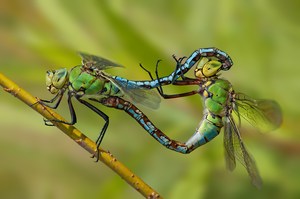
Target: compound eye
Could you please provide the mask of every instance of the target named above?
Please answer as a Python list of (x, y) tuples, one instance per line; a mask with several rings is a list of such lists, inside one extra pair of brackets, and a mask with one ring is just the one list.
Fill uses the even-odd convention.
[(196, 67), (197, 70), (198, 68), (198, 70), (203, 68), (205, 64), (209, 62), (211, 60), (206, 57), (203, 57), (198, 63)]
[(216, 60), (212, 60), (208, 62), (203, 66), (203, 70), (202, 71), (204, 76), (209, 77), (215, 76), (218, 73), (222, 66), (222, 63)]
[(65, 69), (54, 70), (50, 70), (46, 72), (46, 85), (48, 90), (53, 94), (58, 92), (65, 84), (65, 83), (67, 80), (68, 73), (66, 69), (64, 68)]
[(46, 85), (48, 88), (51, 84), (52, 86), (52, 79), (54, 74), (52, 70), (51, 72), (50, 70), (46, 72)]
[(60, 69), (56, 71), (55, 72), (55, 73), (52, 80), (53, 86), (59, 89), (63, 87), (67, 79), (67, 70), (65, 69)]

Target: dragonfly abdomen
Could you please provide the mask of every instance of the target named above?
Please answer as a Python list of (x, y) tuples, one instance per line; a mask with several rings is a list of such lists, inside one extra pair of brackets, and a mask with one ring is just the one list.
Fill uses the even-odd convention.
[(222, 64), (222, 70), (229, 70), (233, 64), (232, 60), (231, 59), (228, 54), (221, 50), (217, 48), (213, 47), (208, 47), (210, 48), (201, 48), (195, 51), (186, 59), (184, 63), (181, 63), (184, 57), (177, 59), (174, 54), (173, 57), (175, 60), (177, 65), (176, 70), (171, 73), (170, 75), (162, 77), (158, 79), (153, 79), (150, 81), (147, 80), (143, 81), (134, 81), (128, 80), (124, 78), (116, 76), (113, 76), (114, 80), (115, 79), (122, 84), (126, 85), (126, 87), (134, 87), (138, 86), (140, 87), (152, 89), (152, 88), (156, 88), (162, 85), (167, 85), (173, 82), (183, 75), (185, 73), (191, 69), (201, 58), (206, 57), (214, 57), (218, 59)]
[(230, 83), (226, 80), (220, 79), (208, 81), (202, 86), (203, 90), (202, 96), (204, 100), (205, 109), (203, 118), (198, 127), (195, 133), (186, 143), (188, 147), (193, 149), (205, 144), (215, 138), (219, 134), (222, 127), (223, 127), (223, 123), (222, 119), (226, 114), (229, 109), (230, 105), (230, 92), (232, 88)]
[(186, 143), (189, 149), (190, 148), (194, 149), (200, 146), (205, 144), (213, 139), (219, 134), (221, 129), (223, 126), (221, 117), (213, 116), (212, 117), (211, 113), (207, 112), (207, 114), (205, 114), (203, 119), (200, 123), (198, 128), (197, 128), (195, 133)]

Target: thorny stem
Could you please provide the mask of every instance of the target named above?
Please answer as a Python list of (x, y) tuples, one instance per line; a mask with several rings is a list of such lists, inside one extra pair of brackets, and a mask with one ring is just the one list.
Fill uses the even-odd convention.
[[(99, 160), (110, 168), (122, 178), (130, 185), (147, 198), (163, 198), (159, 194), (143, 181), (143, 180), (133, 173), (124, 165), (120, 162), (109, 152), (99, 147)], [(37, 101), (38, 99), (34, 97), (9, 79), (0, 72), (0, 84), (4, 90), (8, 92), (23, 102), (36, 111), (49, 121), (58, 120), (66, 121), (62, 117), (51, 109), (43, 106)], [(53, 124), (88, 152), (93, 155), (95, 154), (97, 148), (96, 143), (89, 138), (73, 126), (58, 122), (53, 122)]]

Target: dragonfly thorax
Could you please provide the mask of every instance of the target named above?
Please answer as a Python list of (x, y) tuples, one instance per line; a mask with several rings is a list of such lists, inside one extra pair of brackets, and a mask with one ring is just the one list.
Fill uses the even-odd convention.
[(230, 82), (224, 79), (217, 79), (215, 80), (211, 80), (202, 85), (203, 92), (202, 95), (204, 99), (205, 108), (213, 115), (217, 115), (221, 117), (223, 117), (227, 115), (231, 112), (232, 100), (232, 96), (233, 90), (231, 85)]
[(67, 81), (68, 77), (68, 72), (66, 68), (61, 68), (63, 69), (54, 70), (50, 70), (46, 72), (46, 85), (48, 90), (53, 94), (57, 93), (58, 91), (64, 87)]

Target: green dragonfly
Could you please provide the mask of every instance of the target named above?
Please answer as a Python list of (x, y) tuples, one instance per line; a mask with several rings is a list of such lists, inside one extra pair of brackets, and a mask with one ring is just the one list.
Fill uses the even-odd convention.
[(96, 141), (98, 148), (104, 136), (109, 124), (109, 117), (103, 112), (95, 106), (90, 103), (89, 100), (98, 102), (106, 106), (124, 110), (133, 117), (138, 117), (137, 113), (141, 111), (127, 100), (144, 105), (151, 108), (156, 109), (158, 108), (161, 100), (158, 94), (153, 90), (141, 88), (135, 85), (125, 87), (108, 74), (103, 71), (107, 69), (115, 67), (122, 67), (122, 66), (104, 58), (83, 53), (79, 53), (82, 59), (82, 64), (74, 67), (69, 72), (65, 67), (57, 70), (49, 70), (46, 74), (46, 85), (48, 90), (55, 95), (51, 100), (45, 100), (41, 99), (39, 102), (48, 107), (55, 109), (59, 106), (64, 94), (67, 93), (67, 100), (71, 118), (71, 122), (57, 120), (45, 121), (46, 125), (53, 126), (52, 122), (59, 122), (71, 125), (76, 123), (77, 119), (71, 98), (77, 99), (81, 103), (96, 113), (103, 118), (105, 122)]
[[(262, 181), (258, 171), (254, 160), (246, 148), (241, 136), (239, 128), (241, 123), (241, 117), (242, 117), (262, 132), (270, 131), (279, 127), (282, 122), (282, 115), (280, 107), (276, 101), (270, 100), (256, 100), (249, 97), (242, 93), (235, 92), (230, 82), (219, 77), (222, 70), (222, 64), (220, 61), (205, 57), (202, 57), (199, 61), (194, 71), (195, 78), (190, 78), (181, 74), (182, 81), (177, 79), (171, 83), (178, 86), (193, 85), (198, 85), (199, 89), (183, 93), (168, 95), (163, 92), (162, 85), (165, 85), (164, 79), (160, 78), (158, 74), (158, 63), (155, 70), (157, 80), (161, 86), (157, 87), (158, 91), (163, 98), (167, 99), (190, 96), (198, 93), (202, 96), (204, 107), (203, 117), (195, 133), (188, 141), (181, 145), (181, 153), (189, 153), (198, 147), (207, 143), (216, 137), (220, 132), (223, 127), (224, 131), (224, 143), (226, 164), (228, 169), (232, 171), (236, 165), (236, 159), (245, 167), (253, 183), (257, 187), (261, 187)], [(237, 125), (233, 116), (235, 112), (240, 125)], [(153, 82), (154, 80), (151, 73), (146, 70), (149, 74)], [(176, 64), (180, 66), (181, 63)]]

